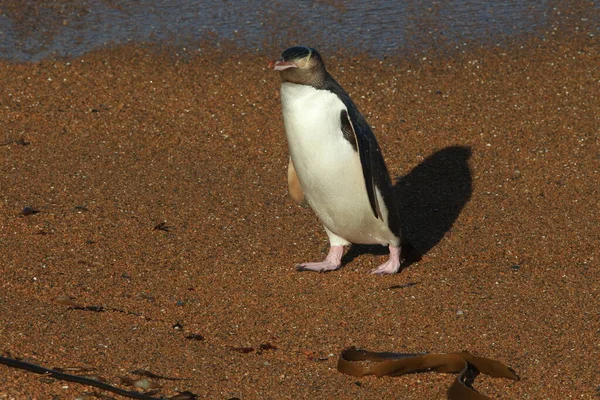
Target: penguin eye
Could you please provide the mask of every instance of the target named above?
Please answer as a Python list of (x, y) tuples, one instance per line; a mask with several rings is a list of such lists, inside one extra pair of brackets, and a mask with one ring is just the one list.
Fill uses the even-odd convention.
[(308, 55), (304, 57), (299, 59), (297, 63), (298, 64), (300, 68), (310, 68), (312, 64), (311, 64), (310, 60), (311, 61), (312, 52), (308, 52), (310, 53)]
[(296, 62), (297, 65), (302, 69), (308, 68), (309, 66), (308, 59), (309, 58), (305, 57)]

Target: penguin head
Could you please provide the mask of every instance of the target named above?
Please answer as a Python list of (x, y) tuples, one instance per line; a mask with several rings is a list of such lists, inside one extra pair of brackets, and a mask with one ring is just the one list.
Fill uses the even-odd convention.
[(280, 72), (282, 81), (310, 85), (317, 85), (321, 83), (327, 74), (325, 66), (320, 54), (314, 49), (302, 46), (295, 46), (284, 50), (279, 60), (274, 60), (269, 63), (269, 68)]

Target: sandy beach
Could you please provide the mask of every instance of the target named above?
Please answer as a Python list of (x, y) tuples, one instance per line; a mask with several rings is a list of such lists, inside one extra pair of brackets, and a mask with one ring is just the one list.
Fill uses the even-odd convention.
[[(310, 209), (293, 205), (286, 187), (287, 152), (279, 99), (279, 78), (266, 64), (278, 52), (246, 53), (226, 47), (191, 55), (172, 49), (134, 44), (93, 51), (80, 57), (31, 63), (0, 62), (0, 272), (0, 354), (51, 367), (87, 366), (114, 385), (121, 385), (117, 377), (139, 368), (182, 380), (158, 380), (165, 398), (187, 390), (202, 398), (443, 399), (454, 374), (421, 373), (391, 378), (353, 378), (335, 370), (339, 353), (349, 345), (376, 351), (425, 352), (467, 351), (509, 364), (523, 378), (517, 382), (479, 376), (474, 388), (494, 399), (593, 399), (600, 394), (600, 223), (600, 44), (596, 36), (575, 33), (498, 48), (476, 48), (451, 56), (435, 55), (413, 59), (377, 59), (359, 53), (322, 54), (330, 71), (346, 89), (374, 129), (394, 182), (406, 234), (424, 256), (397, 275), (380, 277), (367, 273), (388, 257), (384, 248), (354, 247), (345, 258), (343, 269), (327, 274), (295, 272), (294, 263), (323, 258), (328, 244), (324, 230)], [(0, 366), (0, 399), (74, 399), (98, 390)]]

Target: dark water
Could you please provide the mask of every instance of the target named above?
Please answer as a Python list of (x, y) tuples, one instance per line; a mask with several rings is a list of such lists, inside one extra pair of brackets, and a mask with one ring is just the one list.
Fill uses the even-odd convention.
[(201, 51), (199, 44), (208, 41), (214, 46), (229, 40), (251, 51), (266, 52), (296, 44), (306, 44), (320, 49), (335, 50), (342, 48), (364, 51), (381, 56), (439, 46), (459, 48), (470, 43), (502, 45), (529, 35), (550, 35), (567, 19), (573, 29), (584, 29), (588, 35), (597, 35), (600, 5), (593, 1), (521, 1), (509, 0), (487, 1), (482, 0), (414, 1), (357, 1), (219, 1), (113, 0), (63, 1), (0, 0), (0, 58), (21, 61), (34, 61), (53, 56), (76, 56), (103, 46), (131, 42), (157, 42)]

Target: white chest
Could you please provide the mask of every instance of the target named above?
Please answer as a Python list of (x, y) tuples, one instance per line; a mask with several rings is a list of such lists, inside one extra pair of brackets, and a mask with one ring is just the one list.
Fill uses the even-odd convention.
[(331, 231), (349, 241), (360, 243), (389, 243), (390, 233), (385, 223), (374, 217), (368, 198), (359, 155), (342, 133), (341, 128), (341, 112), (347, 109), (343, 102), (331, 91), (319, 90), (309, 86), (289, 83), (283, 83), (281, 89), (281, 98), (284, 123), (290, 154), (303, 190), (310, 205), (326, 227)]
[(287, 138), (291, 149), (300, 146), (306, 146), (312, 149), (334, 145), (343, 139), (340, 134), (341, 125), (340, 114), (346, 107), (335, 94), (329, 91), (316, 89), (310, 86), (284, 83), (281, 88), (282, 109)]
[(291, 156), (301, 183), (307, 195), (318, 186), (328, 186), (320, 189), (330, 189), (330, 185), (335, 185), (336, 176), (360, 167), (360, 159), (350, 144), (343, 136), (341, 130), (341, 112), (346, 109), (345, 105), (334, 93), (324, 90), (319, 90), (309, 86), (284, 83), (281, 88), (282, 109), (286, 134)]

